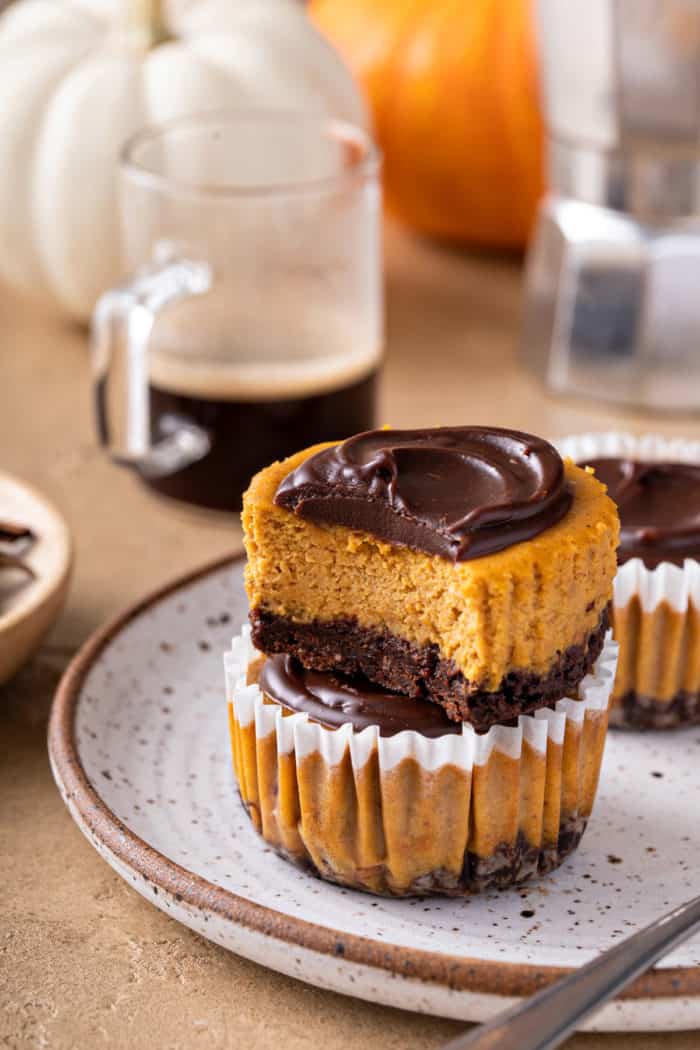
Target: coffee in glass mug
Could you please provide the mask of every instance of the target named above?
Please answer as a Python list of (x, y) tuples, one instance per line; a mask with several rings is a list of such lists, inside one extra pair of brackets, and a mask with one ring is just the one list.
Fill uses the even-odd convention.
[[(373, 426), (383, 335), (378, 159), (364, 130), (320, 117), (258, 112), (202, 116), (141, 132), (126, 146), (120, 173), (122, 228), (126, 259), (133, 276), (122, 286), (103, 295), (92, 322), (99, 437), (117, 461), (131, 466), (157, 493), (207, 508), (236, 511), (251, 476), (261, 467), (315, 442), (338, 440)], [(115, 436), (113, 420), (120, 417), (119, 437)]]

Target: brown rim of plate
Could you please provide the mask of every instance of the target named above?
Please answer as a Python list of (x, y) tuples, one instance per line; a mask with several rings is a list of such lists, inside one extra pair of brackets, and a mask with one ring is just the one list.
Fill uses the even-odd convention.
[[(79, 758), (73, 734), (74, 720), (84, 680), (98, 657), (123, 628), (155, 604), (212, 573), (243, 559), (243, 553), (217, 560), (179, 578), (137, 602), (93, 634), (78, 651), (62, 677), (53, 702), (48, 729), (49, 754), (64, 797), (77, 811), (93, 839), (124, 865), (148, 883), (156, 895), (160, 891), (197, 911), (213, 913), (248, 930), (329, 956), (453, 990), (501, 996), (526, 996), (572, 972), (573, 968), (499, 962), (404, 948), (327, 927), (275, 911), (213, 884), (159, 853), (136, 835), (111, 812), (88, 779)], [(700, 996), (700, 966), (653, 969), (635, 981), (619, 998), (648, 999)]]

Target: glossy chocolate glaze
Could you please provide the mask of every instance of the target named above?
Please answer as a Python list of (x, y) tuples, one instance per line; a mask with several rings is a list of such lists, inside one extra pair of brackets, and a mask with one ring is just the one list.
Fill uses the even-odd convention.
[(346, 526), (367, 532), (392, 543), (443, 557), (456, 562), (490, 554), (533, 537), (560, 520), (571, 507), (572, 495), (566, 481), (561, 458), (552, 446), (538, 437), (505, 429), (481, 427), (448, 427), (416, 430), (378, 430), (362, 433), (309, 458), (280, 483), (274, 502), (312, 521)]
[(411, 730), (427, 737), (437, 737), (449, 733), (460, 733), (463, 725), (450, 720), (441, 707), (427, 700), (408, 698), (376, 686), (359, 676), (348, 677), (337, 673), (307, 670), (294, 658), (284, 653), (266, 658), (261, 669), (258, 684), (263, 692), (289, 710), (296, 712), (306, 712), (312, 720), (333, 730), (348, 722), (358, 731), (372, 725), (377, 725), (381, 736), (391, 736), (405, 730)]
[(635, 557), (641, 558), (649, 569), (665, 561), (681, 565), (686, 557), (700, 559), (700, 465), (681, 463), (642, 461), (620, 458), (601, 458), (585, 463), (595, 470), (596, 477), (607, 485), (609, 494), (618, 506), (621, 522), (620, 545), (617, 558), (621, 563)]

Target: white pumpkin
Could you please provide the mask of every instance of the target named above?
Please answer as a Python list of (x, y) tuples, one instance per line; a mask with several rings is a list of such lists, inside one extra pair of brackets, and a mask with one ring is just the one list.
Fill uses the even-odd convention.
[(144, 125), (206, 110), (251, 106), (315, 110), (365, 125), (365, 109), (354, 82), (336, 54), (309, 24), (299, 0), (203, 0), (198, 4), (173, 3), (167, 23), (159, 0), (78, 0), (19, 0), (0, 16), (0, 276), (13, 286), (52, 301), (72, 318), (87, 320), (97, 297), (120, 276), (115, 174), (119, 152), (126, 139)]

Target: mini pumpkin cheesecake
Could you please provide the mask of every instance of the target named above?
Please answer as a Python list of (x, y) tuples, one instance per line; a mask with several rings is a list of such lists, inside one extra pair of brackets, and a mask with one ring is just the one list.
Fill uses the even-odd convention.
[(557, 867), (579, 843), (593, 808), (605, 738), (609, 697), (615, 671), (616, 645), (607, 639), (601, 656), (570, 698), (518, 720), (514, 727), (496, 726), (481, 736), (469, 724), (452, 722), (441, 707), (424, 699), (409, 699), (355, 677), (309, 670), (288, 654), (265, 657), (255, 651), (245, 628), (225, 657), (233, 763), (241, 799), (255, 829), (280, 855), (328, 880), (383, 895), (442, 894), (458, 896), (512, 886)]
[(614, 584), (613, 627), (621, 649), (610, 717), (613, 725), (642, 729), (666, 729), (700, 723), (700, 444), (650, 435), (639, 438), (626, 434), (610, 433), (582, 435), (561, 442), (581, 464), (593, 469), (617, 505), (621, 521), (621, 539), (618, 551), (619, 570)]
[(480, 732), (553, 703), (573, 691), (601, 653), (615, 571), (618, 522), (616, 508), (592, 473), (563, 460), (550, 444), (532, 435), (497, 428), (460, 427), (402, 431), (389, 429), (367, 432), (342, 443), (311, 447), (258, 473), (244, 496), (243, 521), (248, 558), (246, 576), (254, 645), (265, 654), (286, 653), (308, 669), (363, 676), (386, 690), (439, 703), (451, 720), (470, 723)]

